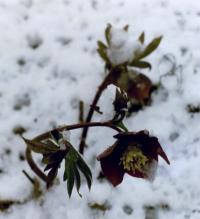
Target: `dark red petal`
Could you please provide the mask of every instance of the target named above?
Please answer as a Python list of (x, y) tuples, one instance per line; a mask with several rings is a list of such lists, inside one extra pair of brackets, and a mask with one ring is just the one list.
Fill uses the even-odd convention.
[(124, 174), (124, 171), (121, 166), (120, 168), (119, 161), (117, 160), (115, 160), (113, 156), (109, 156), (109, 157), (104, 158), (100, 160), (101, 166), (102, 167), (102, 171), (107, 179), (111, 182), (113, 186), (117, 186), (118, 185), (122, 182)]
[(101, 154), (97, 156), (97, 160), (100, 161), (101, 159), (106, 157), (110, 155), (110, 153), (111, 155), (115, 147), (115, 144), (109, 147), (101, 153)]
[[(148, 142), (149, 146), (148, 144), (149, 147), (145, 147), (148, 148), (148, 152), (152, 155), (152, 159), (153, 157), (156, 161), (157, 160), (159, 159), (157, 158), (159, 154), (167, 163), (168, 164), (170, 164), (169, 160), (167, 156), (161, 146), (157, 138), (155, 137), (150, 137)], [(154, 158), (155, 156), (156, 158), (156, 159)]]
[(168, 164), (170, 165), (170, 162), (166, 154), (162, 148), (161, 146), (157, 148), (157, 152), (167, 163)]
[(122, 140), (120, 139), (123, 139), (136, 140), (144, 138), (149, 138), (149, 134), (148, 130), (140, 130), (142, 131), (134, 132), (125, 132), (119, 133), (112, 137)]

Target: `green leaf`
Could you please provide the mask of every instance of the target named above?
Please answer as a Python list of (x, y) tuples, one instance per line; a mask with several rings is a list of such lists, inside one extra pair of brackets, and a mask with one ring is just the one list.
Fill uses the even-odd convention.
[(67, 188), (69, 196), (70, 198), (73, 188), (75, 182), (78, 194), (81, 196), (81, 195), (79, 192), (80, 187), (81, 185), (81, 181), (80, 174), (78, 170), (78, 169), (82, 172), (85, 177), (86, 178), (89, 189), (90, 189), (92, 181), (92, 174), (89, 168), (85, 162), (82, 158), (78, 151), (69, 143), (70, 148), (65, 158), (65, 169), (63, 177), (64, 182), (66, 179), (67, 181)]
[(151, 41), (153, 42), (150, 42), (142, 53), (138, 54), (138, 56), (134, 59), (137, 60), (142, 59), (150, 54), (155, 50), (156, 50), (160, 43), (162, 39), (162, 36), (158, 37), (153, 40)]
[(76, 186), (76, 188), (78, 193), (81, 198), (82, 196), (79, 191), (81, 184), (81, 180), (79, 172), (76, 166), (74, 169), (75, 180)]
[(142, 68), (140, 69), (149, 68), (151, 70), (152, 67), (150, 63), (145, 61), (132, 61), (129, 65), (133, 67)]
[(142, 32), (138, 39), (142, 44), (144, 44), (145, 38), (145, 34), (146, 33)]
[(23, 138), (23, 139), (29, 148), (31, 150), (35, 152), (36, 153), (46, 154), (47, 153), (53, 153), (59, 151), (60, 149), (52, 144), (48, 144), (50, 145), (41, 142), (39, 141), (34, 140), (30, 140)]
[(98, 47), (98, 48), (106, 50), (104, 49), (107, 49), (107, 46), (101, 41), (97, 41)]
[(69, 162), (69, 160), (64, 164), (66, 164), (65, 167), (65, 169), (67, 177), (67, 189), (69, 197), (71, 197), (72, 192), (74, 184), (74, 166), (72, 162)]
[(98, 48), (97, 51), (100, 57), (108, 64), (110, 64), (110, 61), (105, 50), (101, 48)]
[(110, 46), (110, 42), (111, 38), (110, 33), (112, 26), (111, 24), (108, 24), (105, 30), (105, 36), (107, 44)]
[(70, 148), (68, 152), (65, 157), (65, 169), (64, 173), (63, 178), (64, 181), (68, 179), (68, 167), (69, 165), (74, 168), (75, 168), (76, 163), (78, 158), (78, 154), (77, 156), (76, 151), (70, 143), (69, 144)]
[(85, 161), (81, 159), (80, 161), (79, 159), (77, 163), (78, 167), (85, 177), (86, 179), (89, 190), (91, 188), (92, 180), (92, 174), (89, 168), (85, 162), (83, 162)]

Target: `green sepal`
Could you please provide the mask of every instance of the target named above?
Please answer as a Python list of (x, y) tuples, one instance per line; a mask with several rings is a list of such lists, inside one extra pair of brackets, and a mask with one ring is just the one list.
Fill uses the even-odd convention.
[(147, 46), (144, 50), (143, 52), (139, 53), (135, 59), (135, 60), (139, 60), (144, 58), (149, 55), (158, 48), (159, 45), (162, 39), (162, 36), (158, 37), (152, 40)]
[(130, 64), (129, 62), (129, 66), (135, 67), (143, 69), (145, 68), (149, 68), (151, 70), (152, 67), (150, 63), (145, 61), (137, 61), (133, 60)]
[(142, 32), (138, 39), (141, 43), (142, 44), (144, 44), (145, 38), (145, 34), (146, 33)]
[(110, 33), (112, 26), (111, 24), (108, 24), (105, 30), (105, 36), (107, 44), (110, 46), (111, 37)]
[(107, 55), (107, 47), (103, 42), (99, 41), (98, 42), (98, 47), (97, 51), (100, 57), (108, 64), (110, 64), (110, 61)]

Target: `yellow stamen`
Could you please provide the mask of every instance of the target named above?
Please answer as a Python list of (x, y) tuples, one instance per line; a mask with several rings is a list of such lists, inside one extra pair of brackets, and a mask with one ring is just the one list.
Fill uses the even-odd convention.
[(142, 152), (138, 147), (134, 146), (130, 146), (124, 153), (120, 160), (120, 164), (122, 164), (125, 170), (133, 172), (133, 173), (138, 170), (138, 171), (142, 171), (145, 167), (148, 161), (148, 159)]

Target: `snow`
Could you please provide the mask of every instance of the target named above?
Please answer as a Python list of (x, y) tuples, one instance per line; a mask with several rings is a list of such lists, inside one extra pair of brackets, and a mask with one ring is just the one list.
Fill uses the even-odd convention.
[(110, 36), (110, 45), (108, 49), (107, 50), (107, 54), (109, 59), (114, 66), (117, 65), (127, 62), (131, 62), (134, 59), (135, 55), (142, 51), (142, 45), (138, 39), (134, 39), (129, 32), (123, 29), (124, 28), (120, 29), (111, 27)]
[(70, 141), (71, 132), (67, 130), (64, 130), (62, 133), (63, 139), (66, 141)]
[[(75, 218), (117, 218), (128, 218), (147, 219), (146, 213), (149, 205), (159, 219), (171, 218), (176, 219), (185, 218), (200, 219), (200, 189), (199, 185), (200, 175), (199, 167), (200, 163), (200, 113), (188, 113), (187, 104), (200, 106), (200, 67), (199, 63), (200, 53), (200, 1), (175, 0), (131, 0), (89, 0), (84, 3), (80, 0), (0, 0), (0, 170), (0, 199), (28, 200), (19, 205), (14, 205), (7, 211), (1, 212), (0, 218), (7, 218), (24, 219), (32, 217), (44, 219), (58, 218), (62, 219)], [(145, 31), (148, 42), (155, 37), (163, 34), (163, 39), (157, 51), (146, 59), (152, 63), (152, 71), (143, 72), (155, 82), (162, 81), (162, 88), (153, 94), (153, 103), (126, 120), (126, 125), (132, 131), (147, 129), (153, 135), (157, 136), (171, 163), (169, 167), (160, 159), (158, 165), (157, 175), (152, 183), (126, 175), (121, 186), (114, 188), (106, 181), (100, 181), (96, 179), (100, 169), (100, 164), (96, 160), (96, 156), (113, 143), (114, 132), (108, 129), (91, 128), (88, 140), (89, 146), (85, 154), (85, 158), (89, 163), (93, 173), (94, 181), (90, 193), (85, 182), (80, 189), (83, 199), (74, 191), (70, 200), (67, 195), (66, 183), (62, 181), (63, 165), (59, 170), (59, 182), (45, 193), (45, 186), (41, 183), (42, 188), (45, 194), (38, 200), (30, 200), (32, 185), (22, 173), (23, 168), (33, 177), (34, 176), (26, 162), (18, 158), (24, 153), (25, 145), (21, 138), (12, 133), (13, 128), (20, 125), (26, 129), (25, 137), (31, 138), (58, 125), (77, 123), (78, 117), (78, 101), (82, 100), (90, 104), (94, 94), (104, 75), (103, 71), (104, 66), (96, 51), (98, 39), (104, 41), (104, 30), (108, 22), (117, 30), (129, 23), (130, 27), (128, 34), (134, 41), (141, 32)], [(103, 95), (99, 103), (104, 115), (95, 114), (93, 120), (97, 121), (110, 118), (115, 89), (111, 85)], [(111, 207), (104, 212), (92, 209), (88, 206), (93, 203), (107, 203)], [(163, 59), (167, 54), (172, 57), (176, 70), (174, 75), (165, 75), (172, 67), (171, 62)], [(71, 132), (71, 138), (73, 145), (78, 146), (80, 130)], [(115, 57), (115, 63), (121, 62), (121, 54), (126, 54), (125, 59), (129, 58), (130, 52), (120, 51), (119, 56)], [(126, 41), (119, 42), (121, 38), (121, 33), (116, 36), (116, 42), (123, 45)], [(127, 205), (132, 209), (131, 215), (124, 210)], [(33, 157), (38, 161), (42, 158), (37, 155)]]

